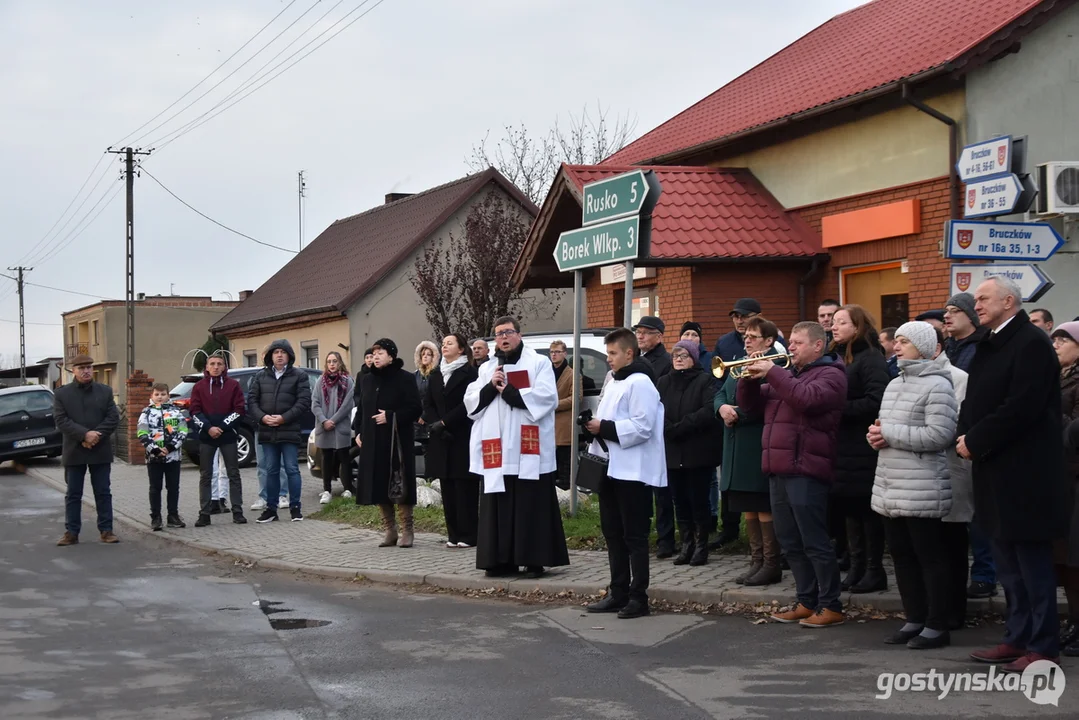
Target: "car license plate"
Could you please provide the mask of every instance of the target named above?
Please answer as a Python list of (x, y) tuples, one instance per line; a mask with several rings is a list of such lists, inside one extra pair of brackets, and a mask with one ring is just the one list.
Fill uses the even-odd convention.
[(43, 445), (46, 443), (46, 438), (42, 437), (37, 438), (33, 438), (14, 442), (14, 449)]

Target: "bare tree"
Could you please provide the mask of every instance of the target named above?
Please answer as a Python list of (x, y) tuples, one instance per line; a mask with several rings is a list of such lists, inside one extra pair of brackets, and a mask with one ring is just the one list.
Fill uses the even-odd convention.
[(457, 236), (451, 233), (446, 241), (428, 246), (416, 262), (411, 282), (425, 309), (426, 317), (437, 338), (454, 332), (475, 336), (488, 334), (495, 319), (505, 315), (554, 317), (561, 299), (559, 291), (544, 291), (542, 299), (524, 297), (512, 284), (509, 270), (520, 253), (529, 231), (528, 218), (500, 194), (492, 192), (471, 209), (465, 221), (463, 233)]
[(637, 122), (636, 117), (621, 116), (609, 121), (609, 109), (604, 109), (598, 102), (594, 118), (587, 107), (583, 108), (579, 116), (571, 114), (564, 125), (556, 119), (554, 126), (543, 136), (532, 135), (524, 125), (505, 125), (503, 137), (489, 150), (490, 130), (479, 144), (473, 146), (471, 154), (466, 160), (467, 166), (476, 173), (494, 166), (537, 205), (541, 204), (561, 163), (580, 164), (595, 164), (626, 146), (634, 135)]

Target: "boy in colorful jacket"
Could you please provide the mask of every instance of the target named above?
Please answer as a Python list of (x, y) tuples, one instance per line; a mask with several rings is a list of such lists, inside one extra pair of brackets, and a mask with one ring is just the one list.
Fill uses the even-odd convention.
[(150, 484), (151, 527), (155, 531), (162, 531), (161, 494), (163, 481), (166, 488), (167, 502), (167, 524), (169, 528), (184, 528), (185, 524), (178, 512), (178, 502), (180, 471), (180, 448), (189, 430), (181, 410), (170, 402), (168, 385), (158, 382), (152, 387), (151, 404), (140, 413), (137, 429), (137, 437), (144, 447), (147, 457), (146, 465)]

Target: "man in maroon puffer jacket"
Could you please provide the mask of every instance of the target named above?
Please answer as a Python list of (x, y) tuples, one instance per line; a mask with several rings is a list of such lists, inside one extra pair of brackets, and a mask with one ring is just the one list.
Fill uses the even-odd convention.
[(738, 405), (749, 414), (764, 412), (762, 469), (769, 477), (774, 529), (796, 580), (798, 603), (791, 611), (772, 614), (774, 620), (815, 628), (843, 624), (838, 563), (829, 538), (827, 519), (828, 500), (837, 450), (837, 434), (848, 388), (843, 362), (833, 353), (825, 354), (826, 332), (817, 322), (802, 322), (793, 327), (788, 346), (793, 371), (778, 367), (770, 357), (749, 365), (737, 388)]

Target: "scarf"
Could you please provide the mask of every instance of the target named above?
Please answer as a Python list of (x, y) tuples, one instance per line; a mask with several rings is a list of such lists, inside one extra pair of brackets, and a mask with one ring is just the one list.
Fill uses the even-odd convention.
[(439, 367), (445, 383), (448, 383), (451, 376), (456, 370), (462, 367), (468, 362), (469, 358), (465, 355), (460, 355), (457, 359), (452, 362), (447, 362), (443, 357), (440, 363)]
[(327, 373), (322, 376), (323, 384), (322, 382), (323, 401), (328, 410), (332, 405), (331, 397), (336, 387), (337, 402), (336, 407), (340, 408), (344, 401), (347, 390), (347, 386), (346, 376), (340, 373)]

